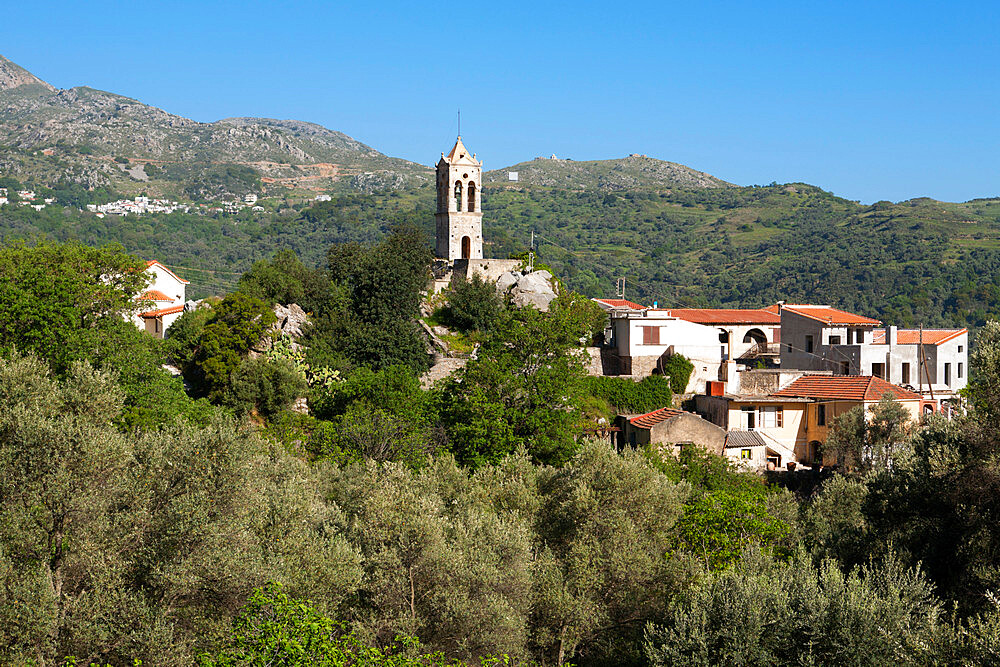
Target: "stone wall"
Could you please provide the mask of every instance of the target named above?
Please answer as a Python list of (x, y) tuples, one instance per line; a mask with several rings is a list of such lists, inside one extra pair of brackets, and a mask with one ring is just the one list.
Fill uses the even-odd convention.
[(497, 280), (503, 273), (519, 270), (522, 264), (522, 260), (499, 259), (460, 259), (454, 261), (454, 272), (456, 276), (461, 276), (468, 280), (477, 275), (486, 282), (495, 284)]

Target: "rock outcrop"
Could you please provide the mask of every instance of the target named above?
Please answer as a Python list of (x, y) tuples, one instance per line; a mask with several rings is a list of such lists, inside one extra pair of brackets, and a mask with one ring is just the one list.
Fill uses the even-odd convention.
[(501, 275), (496, 282), (497, 293), (502, 297), (508, 298), (511, 304), (520, 307), (531, 306), (543, 312), (548, 312), (551, 302), (558, 296), (552, 283), (552, 274), (544, 270), (540, 270), (529, 273), (508, 272)]

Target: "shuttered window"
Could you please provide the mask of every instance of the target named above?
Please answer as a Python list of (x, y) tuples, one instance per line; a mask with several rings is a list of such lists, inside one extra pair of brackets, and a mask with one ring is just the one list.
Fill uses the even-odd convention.
[(660, 328), (653, 326), (643, 326), (643, 345), (659, 345), (660, 341), (659, 336)]

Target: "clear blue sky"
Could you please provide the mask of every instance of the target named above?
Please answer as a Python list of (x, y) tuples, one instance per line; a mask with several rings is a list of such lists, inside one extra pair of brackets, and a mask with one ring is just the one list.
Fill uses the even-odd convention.
[(431, 164), (455, 137), (455, 110), (461, 106), (465, 141), (492, 169), (551, 153), (580, 160), (615, 157), (635, 152), (688, 165), (739, 184), (804, 181), (863, 202), (924, 196), (953, 201), (1000, 194), (1000, 3), (996, 2), (623, 2), (350, 2), (25, 2), (4, 6), (0, 53), (60, 88), (84, 85), (114, 91), (204, 122), (237, 115), (306, 119), (346, 133), (387, 154)]

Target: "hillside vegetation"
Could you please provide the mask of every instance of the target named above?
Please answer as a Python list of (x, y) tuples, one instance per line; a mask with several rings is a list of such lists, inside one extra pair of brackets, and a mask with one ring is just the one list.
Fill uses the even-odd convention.
[[(535, 187), (484, 189), (484, 231), (487, 255), (502, 257), (525, 252), (535, 230), (537, 255), (560, 274), (570, 287), (590, 296), (611, 296), (618, 277), (625, 276), (627, 297), (661, 305), (758, 307), (779, 301), (831, 303), (903, 326), (980, 326), (1000, 310), (1000, 199), (984, 199), (958, 204), (924, 199), (864, 206), (838, 197), (813, 186), (795, 184), (703, 189), (640, 188), (616, 192)], [(99, 218), (67, 209), (0, 208), (0, 238), (7, 240), (45, 235), (97, 244), (118, 240), (131, 252), (195, 270), (187, 272), (195, 297), (223, 291), (237, 273), (280, 248), (291, 248), (309, 265), (320, 266), (326, 246), (349, 241), (373, 242), (397, 224), (411, 224), (433, 234), (433, 191), (427, 186), (374, 193), (345, 193), (308, 208), (286, 208), (281, 214), (245, 212), (235, 216), (153, 215), (140, 218)]]

